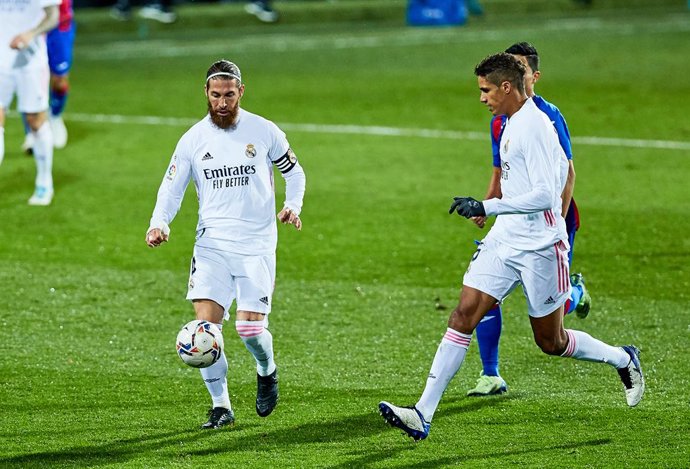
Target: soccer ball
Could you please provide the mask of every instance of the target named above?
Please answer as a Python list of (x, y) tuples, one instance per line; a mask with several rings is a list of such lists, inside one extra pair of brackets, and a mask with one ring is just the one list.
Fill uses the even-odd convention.
[(192, 367), (199, 368), (205, 368), (215, 363), (221, 357), (223, 346), (223, 338), (220, 329), (214, 324), (204, 320), (193, 320), (185, 325), (180, 331), (177, 336), (176, 345), (177, 352), (184, 363)]

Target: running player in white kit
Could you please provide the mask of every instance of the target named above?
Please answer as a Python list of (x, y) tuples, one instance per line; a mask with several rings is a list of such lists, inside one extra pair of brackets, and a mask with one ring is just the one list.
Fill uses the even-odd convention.
[(49, 70), (45, 34), (58, 24), (60, 0), (0, 0), (0, 164), (5, 154), (4, 130), (5, 115), (16, 93), (17, 99), (17, 110), (25, 115), (35, 143), (34, 154), (37, 170), (34, 195), (27, 201), (31, 205), (48, 206), (52, 201), (54, 191), (52, 174), (53, 152), (53, 138), (51, 128), (47, 121), (47, 111), (49, 104)]
[(501, 198), (478, 201), (470, 197), (456, 197), (449, 210), (467, 218), (496, 215), (497, 220), (474, 254), (464, 278), (459, 303), (450, 316), (447, 330), (437, 350), (422, 396), (413, 407), (399, 407), (384, 401), (379, 404), (379, 410), (388, 424), (402, 429), (416, 441), (428, 437), (431, 421), (445, 389), (463, 362), (475, 328), (481, 319), (496, 302), (503, 299), (520, 283), (527, 300), (528, 312), (536, 343), (547, 354), (609, 364), (616, 368), (624, 385), (627, 403), (631, 407), (637, 405), (644, 393), (644, 381), (639, 361), (639, 351), (633, 346), (616, 347), (608, 345), (580, 331), (563, 328), (563, 305), (569, 296), (568, 245), (564, 219), (561, 215), (561, 196), (567, 177), (568, 163), (553, 126), (547, 117), (525, 93), (523, 64), (511, 54), (501, 53), (486, 58), (475, 69), (481, 94), (480, 99), (494, 115), (506, 115), (508, 119), (500, 141), (501, 177)]
[[(257, 362), (257, 387), (256, 410), (261, 417), (269, 416), (278, 402), (278, 376), (274, 359), (272, 335), (267, 328), (275, 277), (277, 233), (273, 172), (273, 165), (279, 170), (286, 182), (286, 196), (283, 208), (277, 215), (278, 220), (301, 229), (300, 213), (305, 189), (305, 175), (283, 132), (272, 122), (239, 107), (245, 89), (239, 68), (232, 62), (220, 59), (207, 70), (205, 90), (209, 114), (185, 133), (178, 143), (159, 190), (146, 238), (149, 247), (155, 247), (168, 240), (170, 224), (179, 209), (188, 183), (193, 179), (199, 203), (197, 234), (191, 266), (187, 298), (193, 302), (196, 317), (217, 324), (220, 329), (234, 300), (237, 304), (235, 329)], [(214, 365), (200, 370), (212, 399), (208, 421), (201, 427), (211, 429), (234, 423), (234, 414), (230, 402), (226, 379), (228, 364), (224, 353)]]

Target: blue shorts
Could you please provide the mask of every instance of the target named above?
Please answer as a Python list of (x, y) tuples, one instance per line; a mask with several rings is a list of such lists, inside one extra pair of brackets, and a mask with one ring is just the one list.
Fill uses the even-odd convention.
[(49, 64), (51, 74), (60, 76), (65, 75), (70, 71), (72, 65), (73, 55), (73, 47), (76, 28), (73, 22), (67, 30), (61, 31), (59, 27), (52, 30), (48, 33), (46, 39)]

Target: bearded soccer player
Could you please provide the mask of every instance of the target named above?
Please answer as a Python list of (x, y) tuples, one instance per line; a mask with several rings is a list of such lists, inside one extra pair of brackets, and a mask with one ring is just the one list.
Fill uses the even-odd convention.
[(16, 92), (18, 111), (25, 114), (34, 139), (34, 157), (37, 169), (34, 194), (27, 202), (31, 205), (48, 206), (52, 201), (54, 191), (52, 173), (53, 151), (53, 138), (50, 126), (47, 121), (48, 97), (48, 61), (46, 49), (45, 34), (58, 24), (60, 0), (28, 0), (19, 2), (12, 0), (0, 0), (0, 164), (4, 156), (4, 130), (5, 114)]
[[(208, 115), (184, 134), (178, 143), (158, 192), (157, 200), (146, 236), (146, 243), (151, 247), (158, 247), (169, 239), (169, 225), (179, 210), (187, 185), (193, 179), (199, 203), (197, 232), (191, 265), (187, 299), (192, 301), (197, 319), (210, 321), (222, 329), (223, 320), (229, 319), (229, 309), (236, 300), (236, 331), (256, 360), (257, 368), (256, 413), (264, 418), (272, 412), (278, 401), (278, 376), (274, 356), (272, 335), (267, 328), (275, 277), (277, 233), (273, 176), (273, 166), (277, 168), (286, 182), (285, 203), (276, 218), (284, 224), (290, 224), (301, 231), (302, 223), (299, 217), (305, 190), (305, 175), (283, 132), (272, 122), (240, 107), (240, 102), (245, 90), (239, 67), (226, 60), (220, 60), (211, 65), (206, 74), (205, 92), (208, 104)], [(227, 378), (228, 364), (224, 353), (219, 360), (208, 368), (201, 369), (201, 374), (212, 400), (207, 422), (201, 428), (212, 429), (233, 423), (235, 419), (228, 393)]]
[(549, 355), (606, 363), (616, 368), (623, 384), (628, 405), (632, 407), (638, 404), (644, 393), (644, 380), (640, 366), (638, 349), (633, 346), (616, 347), (608, 345), (581, 331), (563, 328), (563, 308), (570, 295), (567, 234), (563, 217), (561, 196), (567, 179), (568, 163), (552, 125), (547, 117), (525, 93), (524, 80), (525, 66), (511, 54), (501, 53), (485, 58), (475, 69), (480, 91), (480, 100), (495, 115), (506, 115), (507, 119), (500, 143), (502, 170), (500, 182), (502, 197), (479, 201), (469, 197), (455, 197), (450, 210), (464, 217), (497, 216), (496, 222), (478, 247), (465, 274), (458, 304), (450, 315), (447, 330), (436, 352), (422, 395), (413, 407), (400, 407), (385, 401), (380, 402), (379, 409), (387, 423), (402, 430), (417, 441), (428, 436), (432, 419), (447, 385), (461, 367), (469, 347), (474, 329), (488, 311), (520, 284), (527, 299), (527, 308), (535, 341), (542, 351)]
[[(505, 52), (512, 54), (525, 66), (525, 89), (527, 96), (531, 98), (539, 110), (546, 114), (556, 130), (560, 144), (568, 160), (569, 168), (565, 187), (562, 196), (562, 213), (566, 223), (566, 229), (570, 246), (569, 263), (572, 267), (572, 255), (574, 247), (575, 236), (580, 224), (578, 209), (573, 198), (575, 175), (570, 135), (566, 121), (558, 108), (540, 96), (535, 94), (534, 87), (541, 75), (539, 64), (540, 60), (536, 47), (526, 42), (512, 44)], [(502, 306), (498, 302), (482, 319), (476, 329), (476, 336), (483, 368), (474, 388), (470, 389), (466, 395), (475, 397), (499, 394), (507, 391), (507, 385), (499, 373), (499, 344), (502, 326)], [(507, 119), (504, 114), (492, 117), (490, 128), (493, 154), (493, 171), (485, 199), (501, 198), (500, 183), (501, 168), (500, 141)], [(586, 288), (583, 276), (578, 273), (570, 275), (571, 287), (571, 294), (564, 307), (564, 314), (574, 313), (581, 318), (585, 318), (589, 313), (591, 305), (591, 298)], [(486, 217), (476, 217), (472, 219), (480, 228), (484, 227)]]

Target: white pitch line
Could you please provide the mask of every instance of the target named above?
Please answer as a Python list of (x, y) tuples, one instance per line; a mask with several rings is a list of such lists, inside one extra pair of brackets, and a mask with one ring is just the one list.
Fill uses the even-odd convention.
[[(403, 137), (460, 140), (483, 141), (488, 139), (488, 134), (483, 132), (414, 128), (405, 128), (381, 126), (335, 125), (307, 123), (278, 123), (279, 127), (286, 131), (313, 133), (364, 135), (392, 137)], [(77, 113), (68, 113), (64, 116), (68, 120), (90, 123), (104, 123), (130, 125), (174, 126), (189, 127), (200, 119), (168, 117)], [(598, 137), (592, 136), (572, 137), (573, 143), (580, 145), (675, 150), (681, 150), (690, 151), (690, 142), (684, 141), (654, 140)]]
[[(594, 18), (575, 18), (553, 19), (538, 25), (534, 23), (528, 27), (471, 30), (455, 28), (436, 29), (395, 28), (372, 32), (356, 32), (334, 36), (330, 34), (267, 33), (232, 38), (232, 50), (258, 49), (263, 53), (269, 52), (365, 49), (369, 48), (426, 46), (475, 43), (503, 40), (510, 41), (517, 37), (530, 37), (536, 33), (567, 32), (582, 35), (588, 32), (609, 36), (630, 36), (642, 34), (666, 34), (690, 31), (690, 23), (683, 17), (671, 16), (649, 21), (632, 23)], [(76, 53), (80, 59), (103, 61), (172, 57), (206, 56), (229, 51), (227, 43), (214, 39), (201, 39), (185, 38), (184, 40), (174, 39), (148, 39), (143, 48), (140, 40), (113, 41), (106, 44), (81, 44)]]

